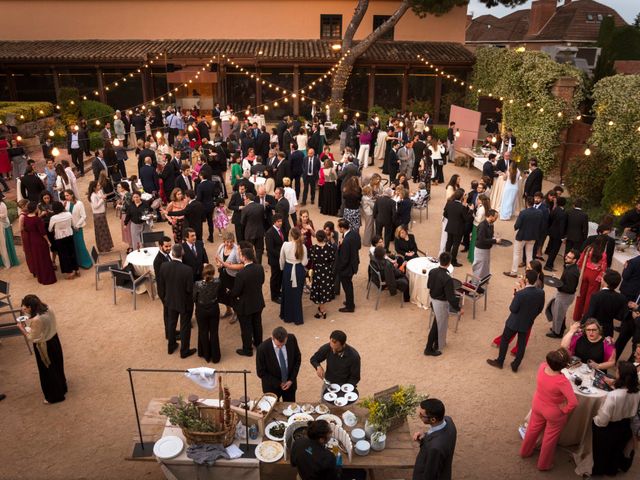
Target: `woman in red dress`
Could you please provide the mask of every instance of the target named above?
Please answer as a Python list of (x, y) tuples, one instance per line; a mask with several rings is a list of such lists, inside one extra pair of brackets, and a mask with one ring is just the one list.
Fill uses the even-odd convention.
[(32, 267), (33, 267), (32, 273), (37, 277), (39, 283), (46, 285), (52, 284), (57, 281), (49, 251), (49, 242), (46, 233), (44, 222), (37, 214), (37, 206), (36, 202), (30, 202), (27, 206), (27, 215), (23, 217), (23, 246), (27, 259), (31, 258)]
[(582, 253), (578, 262), (581, 272), (581, 276), (575, 303), (573, 315), (573, 322), (581, 321), (583, 316), (589, 309), (590, 300), (592, 295), (600, 290), (603, 275), (607, 268), (607, 255), (605, 251), (607, 243), (607, 237), (604, 235), (599, 235), (592, 244), (587, 247)]

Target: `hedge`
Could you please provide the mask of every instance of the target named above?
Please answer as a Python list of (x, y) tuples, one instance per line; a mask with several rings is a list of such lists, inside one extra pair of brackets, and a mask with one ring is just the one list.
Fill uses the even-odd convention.
[[(101, 102), (91, 100), (81, 101), (80, 108), (81, 117), (91, 121), (89, 125), (90, 128), (96, 130), (101, 130), (106, 122), (113, 122), (113, 117), (115, 113), (114, 109), (110, 106)], [(100, 125), (95, 124), (96, 119), (100, 119)]]
[[(0, 118), (4, 123), (6, 120), (8, 115), (14, 115), (17, 123), (29, 122), (52, 115), (55, 109), (54, 105), (48, 102), (0, 102)], [(25, 118), (20, 118), (22, 114)]]

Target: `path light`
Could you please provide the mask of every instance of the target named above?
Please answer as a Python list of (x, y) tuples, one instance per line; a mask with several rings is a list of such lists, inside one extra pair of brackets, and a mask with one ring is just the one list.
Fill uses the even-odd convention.
[(539, 145), (538, 144), (538, 143), (534, 141), (532, 145), (532, 147), (535, 151), (537, 149)]
[(44, 111), (42, 110), (40, 110), (39, 113), (40, 115), (44, 115)]
[(458, 137), (460, 137), (460, 132), (458, 128), (456, 132), (455, 131), (455, 136)]
[(51, 151), (52, 156), (56, 157), (60, 155), (60, 152), (58, 148), (57, 147), (53, 147)]
[(583, 115), (579, 114), (576, 116), (576, 120), (579, 121), (581, 120), (582, 116)]
[(25, 117), (22, 113), (19, 118), (22, 120), (26, 119), (25, 118)]
[(591, 150), (587, 147), (584, 152), (585, 157), (586, 156), (590, 156), (591, 154)]

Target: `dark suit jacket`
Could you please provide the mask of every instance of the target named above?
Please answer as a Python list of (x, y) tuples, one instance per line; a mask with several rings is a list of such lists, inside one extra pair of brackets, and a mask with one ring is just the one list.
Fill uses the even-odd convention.
[(456, 427), (451, 417), (445, 416), (446, 426), (442, 429), (435, 432), (429, 435), (425, 434), (420, 443), (420, 449), (415, 462), (413, 474), (413, 480), (450, 480), (452, 477), (452, 464), (457, 438), (457, 432)]
[(589, 305), (588, 311), (581, 320), (584, 321), (589, 318), (596, 318), (601, 325), (613, 325), (613, 320), (616, 319), (622, 321), (626, 316), (628, 309), (627, 304), (627, 300), (624, 295), (613, 290), (607, 289), (603, 289), (592, 295)]
[(524, 197), (533, 196), (536, 192), (540, 192), (542, 190), (543, 172), (538, 168), (536, 168), (530, 172), (526, 179), (524, 187)]
[(283, 178), (287, 177), (290, 178), (292, 177), (290, 164), (289, 160), (284, 159), (277, 168), (275, 175), (275, 181), (276, 187), (283, 187)]
[(344, 166), (338, 176), (338, 178), (342, 181), (342, 185), (345, 185), (348, 180), (352, 177), (361, 175), (356, 164), (352, 162), (350, 162)]
[(538, 288), (534, 286), (528, 286), (515, 293), (514, 297), (510, 305), (510, 314), (505, 325), (516, 332), (527, 332), (533, 324), (536, 318), (542, 311), (544, 307), (545, 297), (544, 290)]
[(260, 156), (265, 164), (269, 153), (270, 134), (267, 132), (261, 132), (255, 140), (255, 146), (256, 154)]
[(179, 261), (173, 260), (170, 262), (166, 262), (161, 266), (157, 280), (158, 294), (162, 301), (164, 306), (169, 309), (184, 313), (190, 310), (192, 305), (193, 279), (193, 273), (192, 268)]
[(265, 305), (262, 291), (262, 287), (265, 277), (263, 267), (258, 264), (252, 263), (247, 265), (237, 273), (233, 289), (231, 293), (231, 297), (237, 299), (235, 310), (238, 316), (242, 316), (260, 312), (264, 309)]
[(38, 202), (40, 199), (40, 193), (47, 188), (45, 186), (35, 172), (31, 174), (24, 175), (21, 179), (21, 192), (23, 197), (31, 201)]
[(265, 239), (268, 261), (268, 263), (272, 269), (280, 269), (279, 259), (281, 248), (283, 244), (286, 239), (284, 229), (282, 229), (284, 240), (280, 238), (278, 231), (273, 226), (267, 230), (265, 234)]
[(490, 187), (493, 181), (493, 179), (495, 175), (495, 168), (491, 161), (486, 161), (483, 166), (482, 173), (483, 176), (487, 176), (490, 180), (491, 184), (490, 182), (489, 188)]
[(181, 175), (179, 166), (174, 157), (172, 160), (165, 165), (160, 175), (163, 180), (164, 190), (167, 195), (168, 195), (172, 192), (176, 185), (176, 181), (177, 177)]
[(549, 218), (549, 222), (548, 235), (553, 238), (557, 238), (561, 239), (565, 237), (566, 233), (567, 225), (567, 214), (563, 207), (558, 206), (551, 211)]
[(210, 180), (206, 180), (199, 183), (196, 189), (196, 196), (197, 200), (203, 204), (204, 209), (206, 213), (213, 211), (214, 207), (214, 202), (216, 198), (217, 194), (216, 190), (216, 186), (214, 182)]
[(521, 210), (514, 225), (514, 230), (516, 230), (516, 235), (515, 239), (518, 241), (524, 241), (537, 240), (543, 227), (543, 212), (532, 207)]
[(301, 177), (303, 174), (304, 152), (297, 150), (293, 152), (292, 151), (289, 160), (291, 168), (291, 174), (293, 178)]
[(625, 267), (622, 272), (622, 282), (620, 287), (620, 291), (627, 299), (627, 300), (636, 302), (638, 295), (640, 295), (640, 254), (627, 262)]
[(285, 236), (286, 241), (287, 234), (291, 227), (289, 219), (289, 213), (290, 205), (288, 200), (284, 197), (276, 202), (274, 209), (276, 214), (277, 213), (283, 216), (283, 229)]
[(283, 132), (282, 137), (282, 151), (286, 153), (288, 157), (289, 156), (291, 152), (291, 144), (293, 141), (293, 136), (290, 130), (288, 129), (287, 129)]
[(170, 261), (164, 253), (160, 252), (159, 251), (155, 258), (153, 263), (154, 273), (154, 274), (157, 280), (159, 276), (161, 267), (164, 263), (168, 263)]
[[(263, 393), (276, 393), (280, 392), (280, 386), (282, 382), (280, 366), (273, 344), (272, 338), (268, 338), (257, 347), (256, 358), (256, 371), (257, 375), (261, 380)], [(301, 353), (295, 335), (290, 333), (287, 337), (286, 345), (285, 346), (287, 357), (286, 361), (288, 374), (287, 381), (292, 381), (291, 389), (295, 390), (297, 387), (297, 378), (301, 363)]]
[(579, 244), (581, 247), (588, 235), (588, 215), (580, 209), (572, 208), (567, 214), (567, 222), (566, 239)]
[(190, 227), (195, 230), (198, 239), (202, 239), (202, 222), (204, 218), (204, 208), (201, 202), (194, 200), (189, 202), (183, 210), (175, 210), (166, 214), (170, 216), (184, 216), (185, 223), (184, 228)]
[[(77, 132), (73, 132), (78, 134), (78, 139), (79, 149), (84, 150), (88, 150), (84, 147), (87, 147), (89, 140), (85, 130), (81, 127)], [(72, 134), (70, 131), (67, 135), (66, 143), (67, 145), (67, 150), (70, 151), (71, 147), (72, 138)]]
[(104, 165), (100, 161), (98, 157), (94, 157), (93, 161), (92, 162), (92, 169), (95, 181), (96, 180), (97, 180), (99, 176), (101, 171), (103, 170), (107, 171), (106, 166), (106, 161)]
[(204, 264), (209, 262), (206, 250), (202, 241), (196, 240), (195, 245), (197, 255), (196, 256), (186, 242), (182, 242), (183, 250), (183, 263), (191, 267), (193, 271), (193, 281), (202, 280), (202, 272)]
[[(266, 231), (273, 223), (272, 218), (276, 204), (276, 200), (274, 196), (266, 194), (264, 200), (264, 230)], [(262, 204), (259, 195), (255, 199), (256, 203)]]
[(233, 193), (229, 202), (228, 207), (233, 213), (232, 214), (231, 222), (235, 225), (241, 225), (241, 212), (244, 206), (244, 202), (240, 193), (238, 192)]
[[(175, 182), (175, 187), (182, 189), (184, 193), (188, 190), (194, 190), (195, 188), (195, 183), (192, 178), (191, 181), (185, 180), (184, 176), (181, 173), (177, 178)], [(171, 192), (166, 192), (169, 196)]]
[(241, 212), (241, 223), (243, 227), (243, 234), (245, 239), (249, 240), (260, 239), (264, 237), (264, 228), (265, 208), (260, 204), (254, 201), (244, 207)]
[[(311, 159), (312, 165), (312, 173), (311, 177), (315, 178), (317, 179), (319, 175), (319, 171), (321, 167), (321, 163), (318, 155), (314, 155)], [(306, 177), (310, 177), (308, 173), (309, 171), (309, 166), (310, 156), (305, 156), (303, 164), (303, 175)]]
[(382, 225), (389, 228), (393, 227), (393, 220), (396, 208), (396, 203), (392, 198), (385, 195), (381, 195), (376, 200), (374, 205), (373, 216), (378, 226)]
[(495, 170), (501, 172), (507, 172), (507, 164), (505, 159), (501, 157), (496, 162)]
[(379, 262), (376, 260), (371, 260), (377, 263), (378, 267), (382, 274), (383, 281), (384, 281), (391, 296), (397, 295), (398, 285), (398, 280), (406, 279), (408, 286), (408, 280), (404, 274), (398, 269), (388, 260), (384, 258), (383, 262)]
[(144, 165), (145, 165), (144, 161), (146, 157), (150, 157), (152, 161), (152, 165), (154, 168), (157, 166), (157, 162), (156, 155), (154, 151), (150, 149), (142, 149), (138, 155), (138, 171), (140, 172)]
[(354, 275), (357, 273), (359, 264), (359, 251), (361, 247), (361, 240), (357, 231), (353, 230), (349, 230), (342, 242), (338, 248), (336, 259), (336, 270), (339, 277), (349, 277)]
[(464, 234), (466, 222), (469, 215), (469, 211), (461, 202), (452, 200), (446, 203), (444, 210), (444, 217), (448, 219), (445, 231), (449, 234), (462, 236)]
[(140, 171), (139, 176), (142, 185), (145, 192), (150, 193), (159, 191), (159, 181), (158, 176), (154, 167), (150, 165), (144, 165)]

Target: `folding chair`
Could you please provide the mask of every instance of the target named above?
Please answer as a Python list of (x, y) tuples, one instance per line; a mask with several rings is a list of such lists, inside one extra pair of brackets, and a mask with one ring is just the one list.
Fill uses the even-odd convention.
[[(0, 323), (0, 337), (23, 336), (17, 325), (17, 318), (16, 313), (21, 314), (21, 309), (14, 309), (11, 300), (11, 296), (9, 292), (10, 286), (8, 282), (0, 280), (0, 315), (10, 315), (14, 318), (12, 323)], [(28, 348), (30, 354), (33, 354), (28, 340), (24, 337), (23, 337)]]
[(419, 222), (422, 223), (422, 211), (424, 210), (426, 213), (426, 220), (430, 219), (429, 218), (429, 206), (430, 196), (428, 193), (427, 195), (423, 200), (418, 203), (413, 205), (413, 209), (418, 210), (419, 212)]
[(142, 282), (149, 281), (149, 288), (152, 288), (150, 283), (151, 279), (150, 272), (145, 273), (136, 279), (132, 272), (111, 268), (108, 270), (111, 272), (113, 281), (113, 294), (114, 306), (116, 303), (116, 290), (121, 289), (130, 292), (133, 296), (133, 302), (134, 310), (137, 310), (137, 288)]
[(471, 274), (466, 274), (465, 281), (457, 291), (468, 298), (473, 302), (472, 313), (473, 311), (472, 318), (475, 319), (476, 315), (476, 302), (484, 297), (484, 312), (487, 308), (487, 304), (489, 281), (492, 275), (490, 274), (481, 279)]
[(100, 255), (94, 246), (92, 247), (91, 256), (93, 260), (95, 273), (95, 287), (98, 291), (98, 282), (100, 273), (104, 273), (109, 271), (113, 267), (120, 269), (122, 264), (122, 258), (118, 252), (118, 260), (114, 260), (100, 263)]
[(158, 243), (165, 235), (163, 231), (154, 231), (150, 232), (142, 232), (142, 239), (143, 247), (153, 247), (158, 245)]
[[(454, 316), (456, 317), (456, 322), (454, 332), (457, 333), (459, 324), (461, 317), (460, 311), (464, 303), (464, 296), (459, 296), (461, 297), (460, 306), (460, 310), (456, 312), (457, 311), (452, 311), (449, 305), (449, 317)], [(432, 305), (430, 305), (429, 324), (429, 329), (431, 328), (431, 324), (435, 319), (435, 315), (434, 310)]]
[[(370, 292), (372, 283), (376, 287), (377, 291), (377, 296), (375, 306), (375, 310), (377, 310), (381, 293), (382, 291), (387, 289), (386, 283), (383, 279), (382, 274), (375, 260), (370, 259), (368, 270), (368, 274), (367, 293), (366, 297), (368, 300)], [(400, 298), (401, 308), (403, 308), (404, 302), (402, 292), (398, 291), (397, 293)]]

